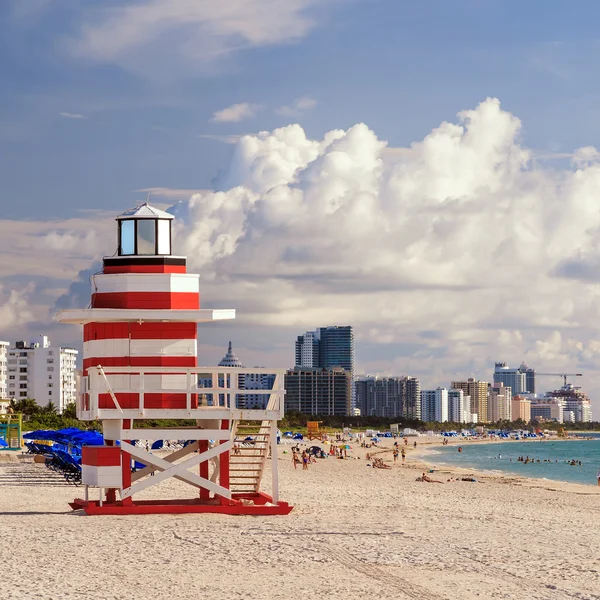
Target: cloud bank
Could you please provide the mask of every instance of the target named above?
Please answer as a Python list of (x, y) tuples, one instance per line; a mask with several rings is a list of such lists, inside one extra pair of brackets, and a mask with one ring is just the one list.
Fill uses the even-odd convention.
[[(294, 335), (321, 324), (354, 324), (357, 337), (358, 371), (419, 375), (426, 386), (448, 384), (451, 379), (473, 375), (489, 379), (494, 359), (518, 363), (524, 359), (543, 372), (583, 371), (585, 388), (600, 394), (600, 327), (600, 164), (597, 151), (589, 146), (574, 153), (570, 169), (538, 167), (520, 138), (521, 121), (489, 98), (475, 108), (461, 112), (455, 122), (443, 122), (423, 139), (393, 152), (365, 124), (328, 132), (320, 139), (310, 139), (298, 124), (239, 138), (229, 164), (218, 176), (215, 190), (196, 193), (169, 209), (176, 215), (174, 252), (188, 256), (190, 270), (201, 273), (203, 306), (238, 309), (238, 322), (202, 330), (200, 340), (211, 348), (233, 338), (237, 347), (246, 348), (246, 362), (287, 366), (291, 365)], [(100, 255), (113, 253), (113, 220), (99, 214), (97, 226), (78, 222), (66, 223), (60, 230), (28, 224), (36, 252), (51, 250), (53, 263), (61, 265), (63, 282), (78, 279), (68, 291), (53, 290), (59, 306), (86, 306), (89, 301), (88, 277)], [(16, 227), (6, 227), (11, 250), (32, 275), (36, 264), (27, 255)], [(4, 289), (0, 309), (11, 317), (22, 296), (13, 297)], [(548, 389), (561, 382), (547, 380)]]
[[(593, 147), (575, 153), (572, 169), (561, 171), (532, 168), (532, 153), (520, 142), (521, 120), (502, 109), (497, 99), (487, 99), (474, 109), (460, 112), (456, 123), (445, 122), (420, 141), (387, 159), (386, 145), (365, 124), (329, 132), (320, 140), (309, 139), (298, 124), (240, 138), (229, 166), (217, 179), (218, 191), (198, 193), (172, 207), (177, 217), (177, 251), (188, 256), (191, 268), (202, 273), (204, 297), (224, 306), (235, 300), (245, 320), (260, 326), (303, 329), (333, 323), (354, 323), (359, 345), (389, 344), (389, 351), (362, 356), (361, 370), (420, 374), (432, 383), (447, 384), (450, 377), (478, 373), (489, 378), (491, 361), (504, 358), (515, 363), (525, 359), (545, 371), (568, 368), (593, 369), (600, 365), (598, 326), (600, 283), (600, 167)], [(403, 345), (401, 356), (393, 355), (398, 344)]]

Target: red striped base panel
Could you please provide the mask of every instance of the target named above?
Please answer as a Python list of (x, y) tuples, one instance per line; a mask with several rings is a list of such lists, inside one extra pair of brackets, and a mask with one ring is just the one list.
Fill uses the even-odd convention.
[(196, 339), (197, 335), (197, 323), (163, 322), (158, 323), (152, 322), (116, 322), (114, 323), (93, 323), (85, 324), (83, 334), (85, 343), (92, 340), (115, 339), (162, 339), (166, 340), (189, 339)]
[(91, 308), (132, 309), (163, 309), (196, 310), (200, 308), (200, 295), (194, 292), (113, 292), (109, 293), (98, 293), (92, 294)]

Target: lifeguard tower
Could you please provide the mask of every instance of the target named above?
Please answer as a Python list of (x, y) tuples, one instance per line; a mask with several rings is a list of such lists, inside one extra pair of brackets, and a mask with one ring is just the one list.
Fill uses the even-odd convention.
[(22, 446), (22, 414), (0, 414), (0, 450), (21, 450)]
[[(187, 273), (185, 257), (172, 255), (172, 215), (145, 204), (117, 216), (118, 246), (115, 255), (104, 258), (102, 271), (91, 278), (91, 307), (61, 311), (56, 317), (57, 322), (83, 324), (83, 372), (76, 414), (81, 421), (101, 420), (106, 446), (82, 448), (82, 482), (85, 486), (85, 499), (77, 499), (70, 505), (89, 514), (128, 514), (214, 512), (232, 514), (288, 514), (293, 508), (278, 499), (277, 451), (277, 422), (283, 415), (285, 369), (244, 369), (244, 374), (275, 374), (273, 389), (249, 391), (270, 396), (263, 410), (244, 409), (246, 390), (239, 388), (238, 367), (197, 367), (197, 324), (236, 317), (233, 309), (200, 309), (199, 275)], [(134, 496), (172, 477), (191, 486), (192, 497), (173, 499), (141, 498)], [(159, 446), (161, 440), (177, 441), (178, 450), (158, 455), (133, 441), (146, 440), (149, 446)], [(144, 424), (149, 419), (187, 420), (187, 426), (157, 429)], [(269, 452), (274, 456), (270, 463), (270, 495), (260, 491), (266, 470)], [(89, 487), (98, 488), (98, 500), (90, 500)], [(199, 380), (212, 382), (212, 387), (199, 387)], [(132, 473), (136, 461), (144, 467)]]

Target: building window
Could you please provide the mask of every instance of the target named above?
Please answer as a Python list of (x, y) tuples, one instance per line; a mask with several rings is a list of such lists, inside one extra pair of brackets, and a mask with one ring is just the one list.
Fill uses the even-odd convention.
[(24, 391), (20, 392), (20, 397), (27, 397), (27, 393), (26, 391), (22, 392)]
[(19, 387), (21, 389), (27, 389), (27, 384), (20, 384)]
[(48, 372), (52, 372), (54, 371), (54, 367), (48, 367), (47, 370)]
[(14, 375), (10, 375), (9, 378), (10, 380), (14, 380), (16, 376)]
[(54, 360), (52, 359), (47, 359), (47, 363), (50, 364), (54, 363)]
[(48, 395), (52, 395), (52, 390), (48, 390)]
[(27, 373), (27, 368), (25, 367), (26, 368), (21, 367), (19, 370), (20, 373)]
[(27, 379), (27, 375), (20, 375), (19, 379), (22, 381), (26, 381)]

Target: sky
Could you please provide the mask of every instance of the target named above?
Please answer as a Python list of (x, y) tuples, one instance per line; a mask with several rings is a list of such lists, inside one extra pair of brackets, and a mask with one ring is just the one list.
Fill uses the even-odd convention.
[[(224, 354), (229, 339), (245, 365), (292, 367), (295, 336), (327, 324), (355, 325), (357, 372), (419, 376), (428, 388), (473, 375), (490, 381), (494, 361), (527, 362), (542, 372), (584, 372), (581, 384), (593, 395), (600, 395), (600, 209), (600, 107), (598, 3), (584, 0), (575, 7), (558, 0), (467, 0), (415, 2), (404, 0), (115, 0), (3, 0), (0, 11), (0, 339), (11, 341), (48, 334), (54, 343), (82, 346), (80, 329), (52, 322), (57, 309), (89, 303), (89, 277), (115, 248), (115, 215), (146, 199), (177, 215), (176, 251), (188, 255), (190, 269), (200, 273), (203, 306), (237, 309), (236, 322), (201, 326), (199, 362), (214, 365)], [(550, 377), (540, 384), (550, 390), (561, 382)]]

